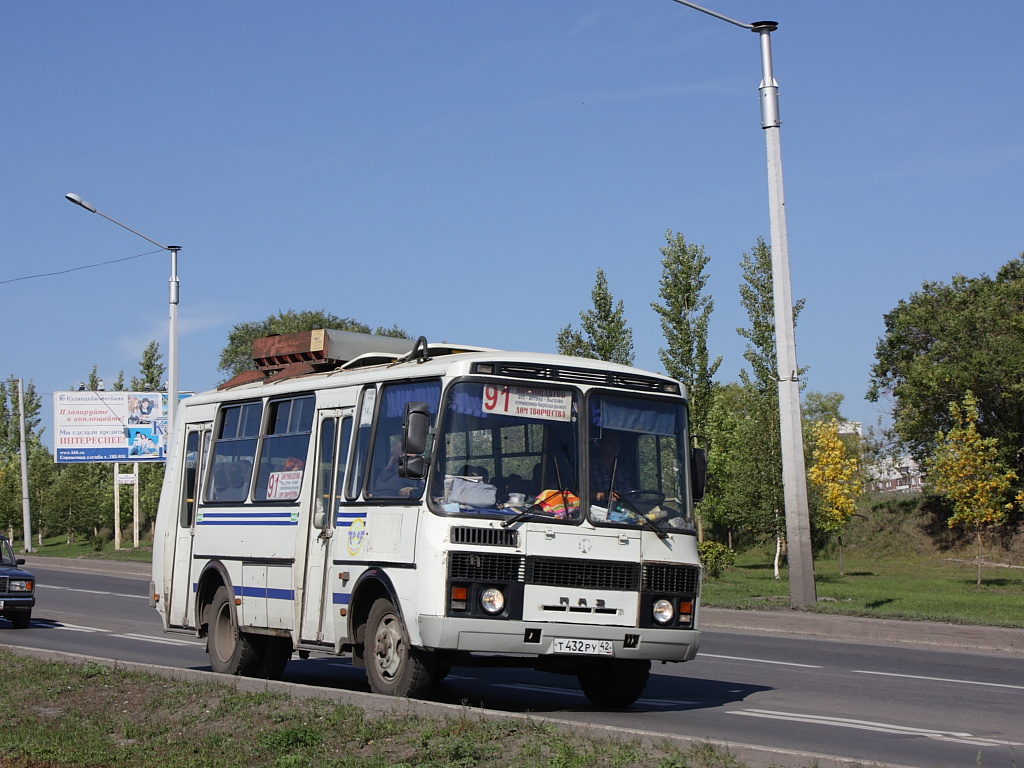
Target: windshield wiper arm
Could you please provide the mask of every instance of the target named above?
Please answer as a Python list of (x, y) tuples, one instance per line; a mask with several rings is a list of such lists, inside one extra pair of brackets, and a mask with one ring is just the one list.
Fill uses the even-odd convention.
[(668, 538), (668, 533), (659, 525), (642, 513), (630, 502), (620, 494), (618, 499), (619, 503), (623, 505), (626, 510), (652, 529), (660, 539), (664, 539)]
[(532, 517), (542, 519), (548, 516), (543, 514), (538, 514), (539, 506), (535, 503), (506, 520), (501, 522), (502, 527), (507, 528), (516, 523), (524, 519)]

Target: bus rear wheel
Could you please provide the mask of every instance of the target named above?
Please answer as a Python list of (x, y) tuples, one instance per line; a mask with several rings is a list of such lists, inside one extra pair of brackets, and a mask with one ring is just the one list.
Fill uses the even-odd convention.
[(588, 663), (579, 673), (578, 678), (581, 688), (586, 696), (595, 706), (603, 708), (619, 708), (631, 705), (642, 695), (649, 677), (651, 664), (649, 660), (612, 659)]
[(213, 671), (224, 674), (252, 676), (257, 673), (260, 660), (258, 650), (251, 637), (240, 631), (236, 625), (231, 608), (230, 595), (227, 586), (222, 586), (217, 589), (211, 602), (208, 617), (208, 638), (207, 647)]
[(433, 682), (433, 671), (432, 660), (429, 655), (410, 646), (407, 632), (400, 616), (391, 601), (385, 598), (378, 598), (372, 605), (368, 615), (365, 638), (365, 659), (367, 678), (372, 691), (379, 694), (413, 698), (421, 698)]

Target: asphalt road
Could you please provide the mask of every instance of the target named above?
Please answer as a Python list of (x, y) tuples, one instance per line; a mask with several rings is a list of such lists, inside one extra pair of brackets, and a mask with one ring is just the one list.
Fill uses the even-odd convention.
[[(739, 755), (755, 764), (838, 766), (850, 762), (916, 766), (1017, 766), (1024, 742), (1024, 631), (820, 616), (787, 611), (767, 613), (705, 610), (702, 615), (704, 635), (698, 659), (683, 665), (656, 665), (644, 697), (626, 711), (596, 711), (581, 694), (574, 678), (523, 670), (457, 669), (433, 692), (437, 706), (470, 706), (506, 713), (524, 713), (628, 735), (707, 740), (732, 744)], [(32, 626), (19, 632), (0, 621), (0, 642), (46, 651), (72, 653), (204, 673), (210, 669), (201, 639), (162, 633), (157, 613), (147, 606), (148, 566), (32, 558), (29, 565), (40, 583)], [(394, 704), (369, 693), (362, 671), (353, 669), (346, 659), (317, 656), (303, 662), (296, 657), (286, 668), (284, 680), (296, 691), (313, 690), (378, 708)]]

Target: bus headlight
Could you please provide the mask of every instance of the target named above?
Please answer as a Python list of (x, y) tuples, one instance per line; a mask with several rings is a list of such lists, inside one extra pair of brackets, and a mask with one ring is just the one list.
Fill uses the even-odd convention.
[(653, 607), (653, 617), (656, 622), (663, 625), (670, 623), (674, 617), (674, 610), (671, 602), (664, 599), (657, 600)]
[(505, 608), (505, 597), (501, 590), (494, 587), (484, 589), (480, 596), (480, 603), (485, 612), (492, 615), (500, 613)]

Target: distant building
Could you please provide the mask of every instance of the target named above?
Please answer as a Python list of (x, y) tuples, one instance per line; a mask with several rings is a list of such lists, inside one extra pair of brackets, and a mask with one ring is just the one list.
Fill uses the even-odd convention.
[(862, 438), (863, 436), (862, 422), (854, 421), (843, 421), (838, 424), (838, 434), (854, 434)]
[(884, 459), (867, 469), (871, 478), (868, 485), (869, 491), (881, 493), (898, 492), (906, 493), (913, 492), (921, 492), (923, 484), (923, 475), (919, 466), (911, 457), (907, 456), (896, 459)]

